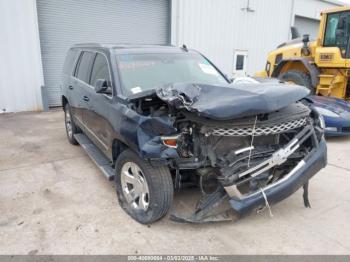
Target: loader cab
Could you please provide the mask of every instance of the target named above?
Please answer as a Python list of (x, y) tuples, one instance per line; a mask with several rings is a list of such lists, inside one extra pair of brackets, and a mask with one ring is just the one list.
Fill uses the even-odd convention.
[(349, 46), (350, 26), (350, 11), (342, 11), (344, 12), (331, 13), (327, 14), (323, 42), (323, 47), (338, 47), (342, 58), (350, 58)]
[(350, 31), (350, 12), (349, 8), (345, 9), (343, 8), (322, 13), (321, 14), (321, 20), (317, 45), (315, 49), (315, 62), (318, 67), (325, 68), (345, 68), (350, 66), (350, 47), (349, 43)]
[(343, 6), (323, 11), (321, 15), (319, 31), (316, 41), (309, 42), (307, 36), (299, 37), (288, 42), (281, 44), (274, 50), (269, 53), (266, 65), (265, 70), (257, 73), (256, 76), (267, 77), (275, 77), (285, 81), (302, 85), (310, 89), (311, 94), (327, 96), (331, 96), (343, 99), (350, 100), (350, 6)]

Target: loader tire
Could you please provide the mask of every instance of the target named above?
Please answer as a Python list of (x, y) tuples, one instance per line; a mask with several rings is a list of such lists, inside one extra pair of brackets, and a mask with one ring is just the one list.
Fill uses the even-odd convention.
[(304, 72), (296, 70), (290, 70), (292, 71), (288, 71), (279, 75), (279, 79), (287, 82), (291, 82), (298, 85), (304, 86), (310, 90), (310, 95), (314, 95), (315, 93), (315, 89), (312, 85), (310, 75)]

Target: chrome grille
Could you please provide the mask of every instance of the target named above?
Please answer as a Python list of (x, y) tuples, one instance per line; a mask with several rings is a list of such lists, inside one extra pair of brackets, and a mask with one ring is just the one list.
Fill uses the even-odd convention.
[[(260, 136), (265, 135), (276, 134), (284, 132), (306, 125), (307, 121), (307, 117), (302, 118), (298, 119), (292, 121), (280, 123), (276, 125), (266, 126), (256, 126), (254, 133), (255, 136)], [(253, 131), (253, 126), (251, 127), (236, 127), (226, 128), (216, 127), (212, 129), (211, 130), (211, 134), (215, 136), (251, 136)]]

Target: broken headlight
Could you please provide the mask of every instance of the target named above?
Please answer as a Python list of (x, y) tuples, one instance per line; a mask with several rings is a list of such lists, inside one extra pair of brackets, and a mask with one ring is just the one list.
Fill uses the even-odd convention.
[(161, 139), (164, 145), (168, 147), (175, 148), (177, 148), (178, 144), (178, 140), (180, 136), (181, 135), (174, 135), (172, 136), (161, 136)]

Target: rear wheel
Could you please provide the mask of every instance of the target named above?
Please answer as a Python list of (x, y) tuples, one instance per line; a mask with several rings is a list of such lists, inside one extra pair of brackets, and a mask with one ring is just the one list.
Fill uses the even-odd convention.
[(64, 110), (65, 116), (65, 124), (67, 137), (70, 143), (74, 145), (78, 145), (78, 143), (75, 138), (74, 135), (81, 132), (79, 128), (76, 126), (72, 117), (71, 110), (69, 105), (68, 102), (65, 106)]
[(278, 78), (284, 81), (293, 83), (299, 85), (304, 86), (310, 90), (310, 94), (312, 95), (315, 94), (315, 89), (312, 85), (310, 75), (304, 72), (296, 70), (292, 70), (281, 74)]
[(119, 203), (124, 210), (134, 219), (140, 223), (145, 224), (149, 224), (163, 217), (168, 211), (172, 203), (173, 197), (173, 189), (172, 178), (168, 168), (164, 166), (160, 167), (153, 167), (147, 162), (143, 160), (136, 154), (128, 149), (121, 153), (116, 162), (116, 186)]

